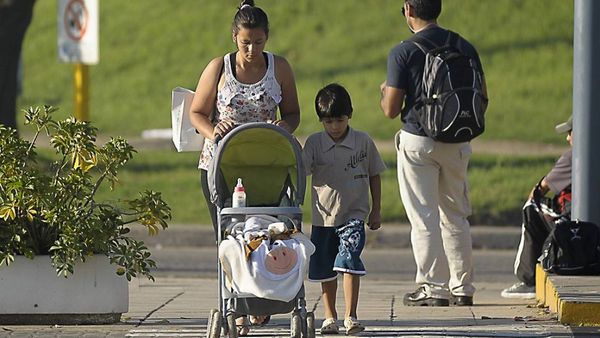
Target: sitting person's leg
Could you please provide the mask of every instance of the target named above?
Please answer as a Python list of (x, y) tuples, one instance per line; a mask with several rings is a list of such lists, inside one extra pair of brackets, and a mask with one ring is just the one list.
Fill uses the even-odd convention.
[(542, 218), (538, 209), (533, 203), (527, 202), (523, 209), (522, 233), (515, 261), (514, 272), (519, 281), (510, 287), (502, 291), (501, 296), (507, 298), (516, 298), (531, 299), (535, 298), (535, 270), (538, 259), (542, 252), (543, 244), (550, 231), (551, 226), (547, 221)]

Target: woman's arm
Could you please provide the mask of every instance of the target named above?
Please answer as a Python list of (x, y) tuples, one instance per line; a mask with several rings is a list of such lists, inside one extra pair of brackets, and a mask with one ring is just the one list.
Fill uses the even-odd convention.
[(276, 78), (281, 87), (282, 93), (282, 99), (279, 105), (281, 120), (274, 121), (274, 124), (278, 125), (289, 131), (291, 133), (299, 127), (300, 119), (300, 111), (294, 74), (290, 65), (285, 58), (279, 56), (275, 56), (275, 72)]
[(215, 105), (217, 92), (217, 88), (221, 78), (221, 70), (223, 66), (223, 57), (217, 57), (209, 62), (202, 73), (198, 82), (193, 100), (190, 109), (190, 120), (195, 129), (206, 138), (214, 140), (217, 134), (223, 135), (230, 129), (234, 127), (225, 121), (213, 127), (211, 123), (210, 117), (215, 109)]

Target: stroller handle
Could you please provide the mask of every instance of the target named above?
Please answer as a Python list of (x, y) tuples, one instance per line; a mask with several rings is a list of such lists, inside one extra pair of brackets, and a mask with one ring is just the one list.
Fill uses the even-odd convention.
[[(236, 123), (231, 130), (228, 131), (225, 135), (217, 134), (213, 142), (216, 144), (218, 144), (227, 134), (233, 130), (238, 127), (247, 124), (245, 123)], [(264, 123), (273, 125), (277, 126), (273, 122), (273, 120), (269, 120), (265, 122), (249, 122), (254, 124), (257, 123)], [(285, 129), (279, 126), (277, 127), (281, 128), (282, 130), (286, 130)]]
[(219, 134), (218, 133), (215, 137), (213, 142), (216, 144), (217, 144), (222, 140), (223, 136), (222, 136)]
[(217, 134), (213, 142), (216, 144), (217, 144), (230, 132), (236, 128), (244, 124), (236, 123), (225, 135)]

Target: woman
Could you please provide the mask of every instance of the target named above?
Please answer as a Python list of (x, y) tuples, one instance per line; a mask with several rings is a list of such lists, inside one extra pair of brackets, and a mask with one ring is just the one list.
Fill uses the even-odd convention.
[[(269, 25), (266, 13), (254, 4), (254, 0), (246, 0), (241, 3), (232, 23), (232, 38), (237, 47), (237, 51), (211, 60), (202, 73), (197, 86), (191, 109), (191, 124), (206, 138), (199, 162), (202, 188), (211, 217), (215, 234), (217, 233), (217, 219), (216, 208), (210, 201), (207, 178), (207, 170), (215, 149), (214, 139), (225, 135), (237, 125), (252, 122), (269, 122), (282, 127), (291, 133), (298, 127), (300, 120), (300, 112), (294, 76), (291, 67), (285, 58), (277, 56), (265, 51), (265, 45), (268, 39)], [(242, 318), (237, 323), (243, 325), (239, 331), (240, 335), (245, 335), (249, 331)], [(280, 118), (276, 118), (278, 107)]]
[[(300, 113), (294, 76), (291, 67), (285, 58), (264, 51), (268, 39), (269, 25), (266, 13), (258, 7), (254, 7), (254, 0), (243, 0), (234, 18), (232, 26), (232, 38), (237, 47), (237, 51), (211, 60), (202, 73), (197, 86), (191, 109), (191, 123), (206, 138), (200, 160), (201, 177), (202, 187), (216, 233), (216, 210), (210, 201), (207, 180), (207, 170), (215, 149), (215, 138), (224, 136), (237, 125), (250, 122), (270, 122), (282, 127), (291, 133), (296, 129), (300, 121)], [(277, 107), (281, 117), (277, 120)]]

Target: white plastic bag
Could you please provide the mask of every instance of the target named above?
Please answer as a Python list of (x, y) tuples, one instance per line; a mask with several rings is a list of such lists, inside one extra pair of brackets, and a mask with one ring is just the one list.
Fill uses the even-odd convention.
[(204, 141), (204, 137), (195, 130), (190, 121), (190, 108), (194, 95), (194, 91), (181, 87), (177, 87), (172, 90), (172, 136), (173, 142), (178, 152), (193, 151), (199, 151), (202, 149)]

